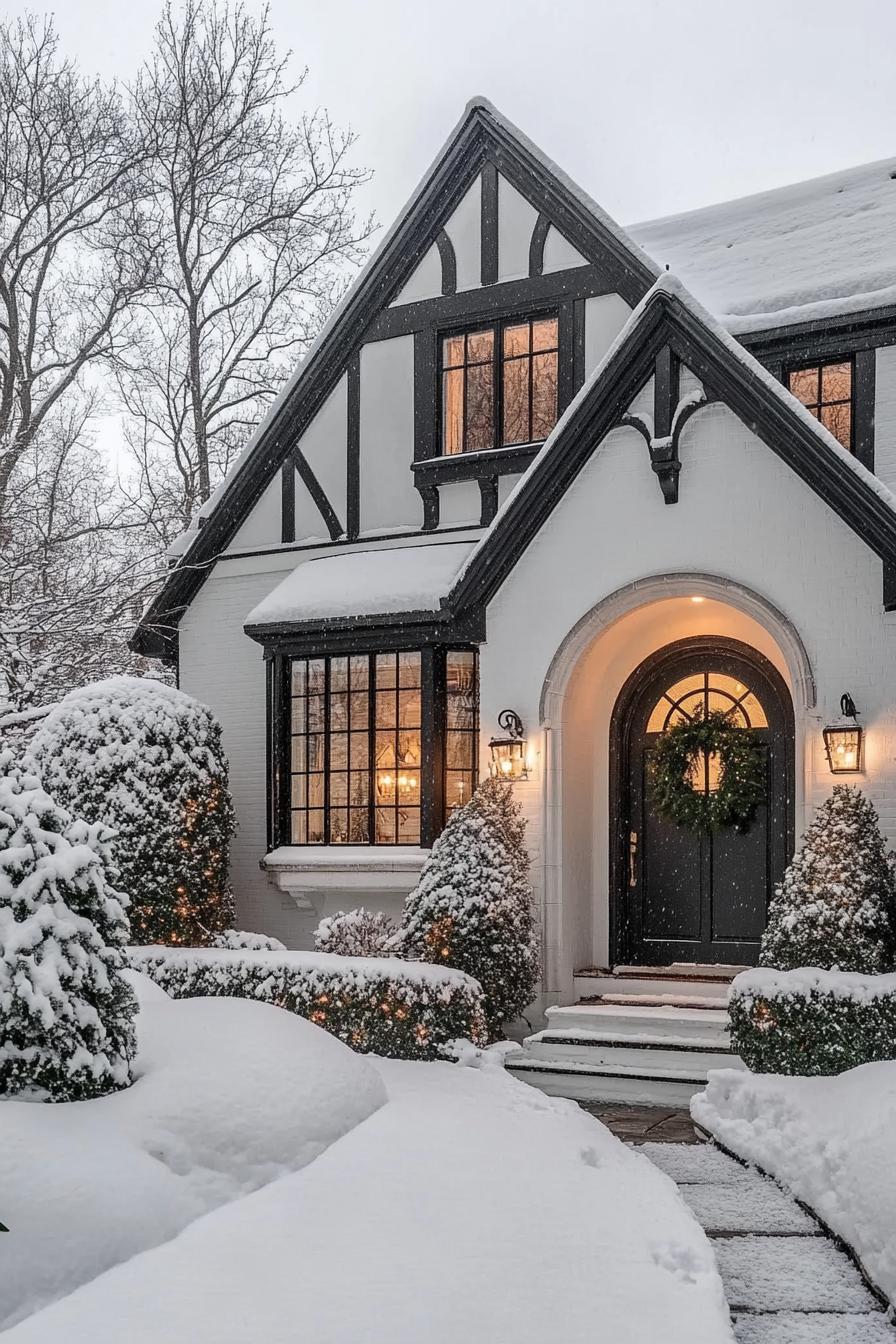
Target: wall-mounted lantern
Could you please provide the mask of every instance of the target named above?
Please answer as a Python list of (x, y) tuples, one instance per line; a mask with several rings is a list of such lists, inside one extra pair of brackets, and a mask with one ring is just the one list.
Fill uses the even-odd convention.
[(863, 728), (857, 723), (857, 710), (854, 702), (848, 693), (844, 693), (840, 700), (841, 717), (823, 729), (824, 743), (830, 769), (833, 774), (848, 774), (861, 772), (862, 768)]
[(526, 759), (527, 747), (523, 724), (518, 714), (511, 710), (503, 710), (498, 717), (498, 724), (506, 736), (491, 739), (489, 744), (491, 755), (490, 771), (492, 775), (513, 781), (528, 778), (528, 771)]

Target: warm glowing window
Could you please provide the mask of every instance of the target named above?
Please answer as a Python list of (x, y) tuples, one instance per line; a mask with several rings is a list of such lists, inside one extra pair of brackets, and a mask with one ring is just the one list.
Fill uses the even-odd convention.
[(498, 447), (541, 442), (547, 437), (557, 420), (558, 340), (558, 320), (553, 316), (500, 323), (442, 338), (442, 444), (444, 454), (479, 451)]
[(477, 654), (472, 651), (448, 651), (446, 666), (445, 803), (447, 812), (468, 801), (475, 786), (477, 777), (478, 721)]
[(735, 725), (745, 728), (766, 728), (768, 724), (763, 707), (750, 688), (733, 677), (715, 672), (700, 672), (684, 678), (667, 689), (656, 703), (649, 718), (647, 728), (648, 733), (658, 733), (683, 722), (688, 722), (716, 711), (729, 712)]
[(848, 359), (791, 370), (787, 375), (789, 389), (806, 407), (817, 418), (825, 425), (844, 447), (851, 451), (853, 447), (853, 361)]
[[(478, 727), (478, 684), (476, 651), (434, 650), (426, 664), (420, 651), (300, 658), (291, 660), (290, 699), (290, 770), (288, 842), (297, 845), (420, 845), (425, 805), (439, 830), (445, 815), (470, 797), (477, 781)], [(423, 703), (433, 706), (424, 725)], [(442, 762), (436, 778), (433, 763)], [(424, 772), (424, 757), (432, 764)]]
[(418, 844), (420, 840), (421, 698), (421, 658), (418, 652), (293, 660), (291, 715), (292, 739), (291, 840), (293, 844)]

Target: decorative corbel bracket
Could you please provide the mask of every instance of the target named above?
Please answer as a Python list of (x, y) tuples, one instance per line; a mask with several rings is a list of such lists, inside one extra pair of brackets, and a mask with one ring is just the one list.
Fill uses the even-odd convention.
[(658, 479), (665, 503), (673, 504), (678, 502), (681, 465), (679, 457), (679, 443), (682, 430), (693, 414), (703, 406), (710, 404), (710, 400), (703, 391), (694, 391), (679, 399), (671, 419), (670, 433), (659, 435), (655, 433), (654, 422), (650, 416), (636, 412), (623, 415), (620, 424), (637, 429), (647, 443), (652, 468)]

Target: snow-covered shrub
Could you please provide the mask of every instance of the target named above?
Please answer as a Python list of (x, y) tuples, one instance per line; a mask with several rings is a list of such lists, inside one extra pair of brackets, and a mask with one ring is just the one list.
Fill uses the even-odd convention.
[(128, 935), (125, 899), (112, 890), (107, 879), (108, 837), (104, 827), (75, 819), (48, 796), (36, 775), (16, 763), (9, 750), (0, 752), (0, 1094), (60, 1101), (95, 1097), (126, 1086), (131, 1082), (130, 1064), (135, 1051), (133, 992), (119, 972)]
[(152, 946), (128, 949), (128, 960), (133, 969), (146, 973), (173, 997), (223, 996), (256, 999), (282, 1007), (321, 1026), (357, 1051), (398, 1058), (424, 1060), (450, 1056), (449, 1043), (459, 1037), (486, 1044), (481, 988), (473, 979), (454, 969), (388, 959), (344, 958), (314, 952), (243, 952), (207, 949), (174, 949)]
[(753, 1072), (809, 1076), (837, 1074), (862, 1064), (896, 1058), (896, 975), (867, 975), (810, 968), (782, 971), (761, 968), (740, 973), (733, 981), (729, 1003), (732, 1046)]
[(321, 920), (314, 934), (316, 951), (347, 957), (370, 956), (390, 956), (397, 932), (396, 925), (389, 915), (381, 911), (369, 911), (363, 907), (347, 912), (340, 911)]
[(114, 830), (113, 854), (119, 873), (119, 885), (129, 895), (132, 932), (137, 942), (201, 945), (233, 923), (233, 900), (229, 882), (229, 847), (234, 821), (220, 727), (209, 709), (176, 689), (148, 678), (115, 677), (71, 692), (48, 717), (32, 742), (31, 753), (45, 786), (63, 805), (92, 822), (103, 822)]
[(510, 784), (497, 778), (482, 781), (468, 802), (453, 813), (424, 864), (418, 884), (406, 899), (401, 945), (405, 956), (461, 969), (481, 983), (490, 1040), (499, 1038), (503, 1024), (518, 1017), (532, 1000), (539, 973), (539, 953), (524, 837), (525, 823)]
[(213, 948), (228, 950), (267, 951), (286, 951), (285, 945), (279, 940), (273, 937), (253, 932), (233, 929), (228, 929), (214, 935), (208, 945)]
[(768, 926), (762, 940), (760, 964), (783, 969), (818, 967), (873, 974), (888, 971), (896, 965), (896, 886), (874, 806), (858, 789), (838, 784), (829, 798), (820, 806), (771, 903)]

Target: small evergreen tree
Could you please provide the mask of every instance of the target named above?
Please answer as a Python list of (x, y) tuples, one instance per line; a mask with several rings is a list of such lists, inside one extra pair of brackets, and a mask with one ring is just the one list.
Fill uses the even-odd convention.
[(509, 783), (489, 778), (480, 784), (467, 804), (453, 812), (424, 865), (419, 882), (407, 898), (401, 940), (404, 956), (459, 968), (474, 977), (483, 988), (489, 1039), (500, 1038), (502, 1025), (520, 1015), (533, 998), (539, 971), (539, 951), (524, 839), (525, 824)]
[(44, 722), (30, 750), (44, 784), (62, 804), (91, 821), (104, 823), (114, 831), (113, 852), (120, 884), (129, 896), (132, 934), (135, 942), (201, 946), (233, 924), (233, 900), (229, 882), (229, 847), (234, 821), (220, 727), (209, 709), (174, 688), (148, 678), (115, 677), (69, 693)]
[(58, 1101), (92, 1098), (126, 1086), (131, 1082), (130, 1063), (135, 1052), (134, 1019), (137, 1001), (120, 971), (128, 935), (125, 901), (107, 883), (108, 835), (104, 827), (75, 820), (45, 793), (36, 775), (16, 763), (10, 750), (0, 751), (0, 1073), (0, 1093)]
[(773, 899), (761, 949), (760, 964), (786, 970), (810, 966), (875, 974), (890, 970), (896, 961), (896, 890), (893, 873), (873, 805), (858, 789), (839, 784), (818, 810)]

